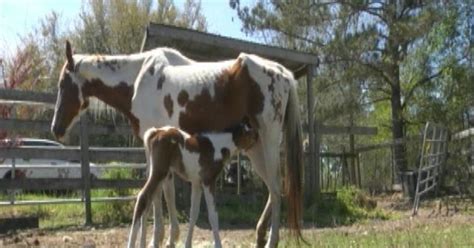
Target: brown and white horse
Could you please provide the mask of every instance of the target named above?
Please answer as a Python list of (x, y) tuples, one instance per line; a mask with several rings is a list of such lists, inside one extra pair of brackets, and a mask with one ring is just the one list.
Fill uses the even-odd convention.
[[(202, 191), (204, 192), (208, 212), (208, 216), (214, 237), (215, 247), (222, 247), (218, 229), (218, 216), (215, 206), (213, 193), (216, 179), (222, 169), (229, 159), (238, 149), (243, 150), (250, 148), (258, 140), (258, 133), (244, 125), (240, 125), (225, 132), (200, 133), (191, 135), (177, 128), (169, 126), (158, 128), (150, 128), (144, 135), (144, 142), (150, 162), (150, 172), (147, 182), (138, 195), (134, 212), (128, 247), (134, 248), (139, 225), (145, 225), (148, 210), (155, 195), (161, 195), (161, 184), (166, 177), (176, 174), (185, 180), (190, 182), (192, 186), (190, 216), (188, 234), (186, 240), (185, 247), (192, 247), (193, 230), (198, 216)], [(145, 246), (145, 236), (141, 235), (141, 247)], [(162, 222), (161, 212), (155, 221)], [(163, 235), (163, 230), (159, 230), (159, 235)]]
[[(269, 221), (271, 220), (270, 237), (266, 244), (267, 248), (278, 245), (281, 203), (281, 188), (279, 164), (279, 149), (284, 132), (287, 140), (287, 168), (285, 176), (289, 206), (288, 213), (288, 222), (291, 232), (301, 238), (300, 227), (302, 188), (301, 189), (302, 149), (301, 129), (296, 88), (297, 83), (291, 72), (279, 64), (254, 55), (244, 54), (233, 60), (211, 63), (198, 63), (188, 59), (173, 49), (161, 48), (138, 54), (111, 56), (83, 55), (74, 55), (68, 42), (66, 48), (66, 62), (60, 76), (58, 94), (52, 126), (52, 131), (58, 139), (62, 138), (82, 111), (87, 108), (90, 97), (95, 97), (124, 113), (129, 119), (135, 134), (143, 140), (145, 131), (152, 127), (170, 125), (175, 126), (191, 134), (198, 132), (219, 131), (236, 125), (245, 118), (249, 119), (250, 125), (258, 131), (259, 141), (246, 152), (256, 173), (262, 178), (269, 191), (269, 196), (264, 210), (257, 224), (257, 246), (263, 246)], [(171, 211), (174, 207), (174, 184), (172, 178), (162, 185), (170, 214), (171, 223), (168, 244), (172, 247), (179, 234), (176, 213)], [(153, 244), (159, 244), (157, 233), (159, 228), (155, 222)], [(155, 205), (155, 219), (158, 212)]]

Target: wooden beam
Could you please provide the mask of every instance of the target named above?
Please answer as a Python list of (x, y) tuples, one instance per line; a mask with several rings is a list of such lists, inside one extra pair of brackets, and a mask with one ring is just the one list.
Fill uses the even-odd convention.
[[(26, 178), (22, 179), (0, 179), (0, 188), (3, 190), (49, 190), (62, 190), (66, 189), (71, 190), (81, 190), (83, 187), (83, 183), (81, 178)], [(140, 188), (146, 183), (144, 179), (136, 180), (138, 179), (91, 179), (91, 189), (101, 189), (108, 188), (117, 189)]]
[(37, 178), (33, 179), (27, 178), (22, 179), (14, 179), (16, 180), (8, 179), (0, 179), (0, 188), (6, 190), (20, 189), (21, 190), (61, 190), (63, 189), (78, 190), (82, 189), (82, 179), (78, 178)]
[(326, 135), (338, 135), (342, 134), (355, 135), (377, 135), (378, 129), (375, 127), (354, 126), (329, 126), (321, 125), (319, 128), (320, 133)]
[[(221, 36), (173, 26), (151, 23), (147, 30), (147, 39), (153, 36), (157, 36), (161, 40), (175, 40), (184, 41), (189, 44), (197, 43), (219, 48), (224, 48), (230, 51), (236, 51), (257, 54), (269, 58), (276, 58), (283, 60), (304, 64), (318, 64), (318, 58), (316, 55), (292, 50), (245, 41)], [(142, 50), (149, 49), (146, 45), (142, 45)]]
[[(8, 119), (0, 118), (0, 129), (3, 129), (17, 131), (29, 131), (34, 130), (37, 132), (50, 133), (51, 127), (51, 121), (28, 120), (14, 119)], [(89, 124), (88, 129), (89, 135), (98, 134), (106, 134), (111, 135), (115, 134), (120, 135), (132, 135), (132, 131), (130, 126), (126, 125), (120, 125), (116, 126), (112, 124), (110, 125), (100, 124), (102, 125), (94, 124)], [(70, 130), (70, 134), (79, 134), (79, 129), (77, 125)]]
[(56, 100), (56, 93), (39, 92), (33, 91), (28, 91), (9, 89), (0, 89), (0, 99), (4, 100), (17, 101), (25, 101), (36, 102), (54, 104)]
[(368, 145), (359, 147), (356, 150), (355, 148), (355, 153), (367, 152), (370, 151), (380, 149), (388, 148), (393, 146), (396, 145), (407, 143), (407, 142), (416, 138), (419, 138), (419, 136), (412, 136), (410, 137), (403, 138), (401, 139), (397, 139), (393, 141), (385, 142), (377, 144)]
[(135, 179), (93, 179), (95, 180), (91, 180), (91, 187), (95, 189), (101, 188), (100, 189), (106, 188), (117, 189), (140, 188), (143, 187), (144, 183), (145, 185), (146, 180), (142, 179), (139, 180)]
[(355, 157), (357, 155), (353, 153), (345, 153), (327, 152), (321, 152), (320, 155), (321, 158), (338, 158), (347, 157), (347, 158), (351, 157)]
[[(74, 161), (72, 160), (80, 161), (81, 158), (80, 153), (80, 149), (76, 147), (66, 147), (62, 148), (52, 147), (26, 147), (22, 148), (18, 147), (3, 147), (0, 151), (0, 157), (5, 158), (17, 158), (30, 159), (34, 158), (45, 159), (59, 159), (69, 161)], [(144, 148), (120, 148), (122, 147), (105, 148), (91, 147), (89, 150), (90, 160), (94, 162), (102, 162), (119, 161), (133, 163), (146, 163)]]

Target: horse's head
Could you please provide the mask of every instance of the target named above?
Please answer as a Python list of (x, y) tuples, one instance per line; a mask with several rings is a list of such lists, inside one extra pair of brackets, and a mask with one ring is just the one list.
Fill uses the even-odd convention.
[(57, 98), (54, 115), (51, 127), (51, 130), (55, 137), (60, 140), (63, 139), (69, 129), (78, 118), (80, 113), (88, 107), (88, 101), (82, 94), (82, 86), (85, 80), (77, 74), (76, 67), (72, 54), (71, 44), (66, 40), (66, 62), (62, 70), (59, 78)]

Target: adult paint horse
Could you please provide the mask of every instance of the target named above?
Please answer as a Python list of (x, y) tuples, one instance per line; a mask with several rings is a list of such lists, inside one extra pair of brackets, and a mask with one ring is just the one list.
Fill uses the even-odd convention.
[[(66, 48), (66, 62), (60, 76), (58, 94), (52, 126), (52, 131), (58, 139), (62, 138), (80, 114), (87, 108), (90, 97), (95, 97), (122, 112), (129, 119), (135, 134), (142, 139), (145, 131), (152, 127), (170, 125), (178, 127), (191, 134), (198, 132), (219, 131), (237, 125), (243, 118), (248, 118), (252, 127), (258, 129), (259, 141), (246, 152), (256, 173), (262, 178), (269, 191), (269, 196), (264, 210), (257, 224), (257, 246), (264, 246), (268, 223), (271, 219), (270, 237), (265, 246), (274, 247), (278, 244), (281, 202), (281, 188), (279, 164), (279, 146), (285, 131), (287, 145), (286, 182), (289, 206), (288, 215), (289, 228), (296, 237), (301, 237), (299, 222), (301, 214), (301, 166), (302, 147), (301, 130), (296, 89), (297, 83), (292, 74), (281, 65), (254, 55), (241, 54), (237, 59), (213, 63), (196, 63), (172, 49), (157, 49), (138, 54), (113, 56), (74, 55), (68, 42)], [(172, 212), (174, 201), (174, 184), (171, 178), (163, 186), (165, 198), (169, 206), (171, 223), (168, 245), (173, 246), (178, 234), (176, 213)], [(159, 243), (157, 232), (158, 228), (155, 221), (153, 241), (155, 245)], [(155, 205), (155, 219), (158, 212)]]
[[(213, 193), (216, 180), (224, 165), (238, 149), (244, 150), (250, 148), (258, 139), (258, 133), (245, 125), (240, 125), (223, 132), (199, 133), (191, 135), (177, 128), (169, 126), (158, 128), (151, 128), (145, 132), (144, 144), (150, 159), (150, 174), (146, 183), (138, 195), (135, 207), (128, 246), (130, 248), (135, 247), (135, 243), (139, 225), (146, 225), (147, 210), (156, 194), (161, 195), (162, 184), (166, 177), (176, 174), (185, 180), (190, 182), (192, 186), (190, 216), (188, 234), (186, 240), (185, 247), (192, 247), (193, 230), (198, 216), (202, 191), (204, 191), (209, 221), (211, 225), (215, 243), (215, 247), (222, 247), (218, 229), (218, 215), (215, 209)], [(142, 234), (141, 246), (145, 246), (145, 236)], [(162, 222), (161, 213), (155, 221)]]

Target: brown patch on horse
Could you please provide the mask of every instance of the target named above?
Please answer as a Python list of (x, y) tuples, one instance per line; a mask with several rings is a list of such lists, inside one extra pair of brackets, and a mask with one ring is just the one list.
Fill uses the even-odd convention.
[(171, 118), (171, 117), (173, 113), (173, 101), (170, 94), (169, 94), (164, 97), (164, 105), (169, 117)]
[(133, 130), (135, 135), (139, 138), (139, 121), (131, 112), (131, 102), (133, 94), (133, 87), (124, 82), (120, 82), (117, 86), (113, 87), (108, 86), (104, 84), (101, 80), (96, 78), (88, 81), (82, 86), (82, 91), (84, 98), (92, 96), (99, 98), (107, 104), (115, 108), (127, 116), (130, 121)]
[(192, 100), (187, 101), (186, 107), (184, 111), (180, 112), (179, 121), (180, 127), (191, 134), (198, 132), (209, 131), (218, 131), (223, 130), (228, 127), (233, 126), (240, 122), (245, 117), (249, 117), (252, 124), (256, 125), (256, 121), (255, 116), (263, 111), (264, 97), (259, 85), (251, 78), (247, 66), (241, 64), (241, 59), (238, 59), (231, 68), (225, 70), (214, 85), (215, 96), (211, 97), (209, 90), (205, 89)]
[(181, 90), (179, 94), (178, 95), (178, 104), (182, 107), (184, 107), (188, 101), (189, 99), (189, 95), (186, 90)]

